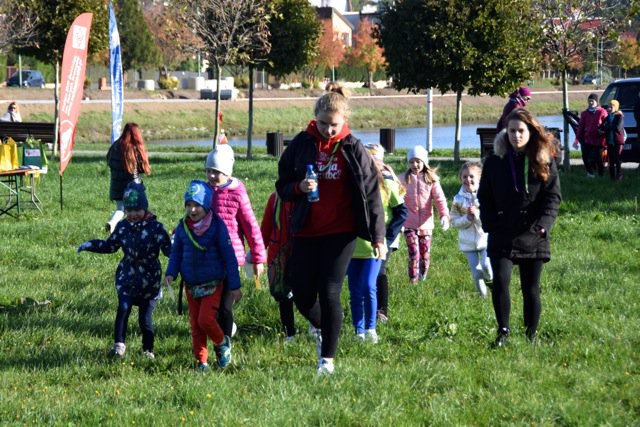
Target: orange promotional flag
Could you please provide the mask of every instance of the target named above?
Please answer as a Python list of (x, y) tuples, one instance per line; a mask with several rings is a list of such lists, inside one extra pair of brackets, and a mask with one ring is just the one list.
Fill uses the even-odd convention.
[(59, 106), (59, 113), (60, 169), (59, 173), (61, 177), (71, 159), (77, 122), (80, 110), (80, 105), (83, 93), (89, 37), (93, 13), (83, 13), (76, 18), (68, 31), (63, 56), (61, 74), (61, 88)]

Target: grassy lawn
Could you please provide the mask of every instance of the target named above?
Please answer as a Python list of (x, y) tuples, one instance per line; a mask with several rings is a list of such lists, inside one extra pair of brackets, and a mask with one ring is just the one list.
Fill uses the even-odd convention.
[[(306, 323), (298, 316), (299, 337), (285, 346), (276, 305), (266, 290), (257, 290), (251, 281), (243, 279), (244, 297), (234, 310), (239, 331), (233, 342), (233, 365), (223, 372), (213, 371), (204, 375), (193, 372), (187, 318), (176, 314), (176, 301), (168, 297), (160, 302), (154, 316), (157, 361), (143, 360), (136, 308), (129, 321), (128, 353), (122, 361), (106, 357), (112, 341), (116, 304), (113, 273), (122, 254), (104, 255), (74, 252), (79, 243), (91, 238), (107, 238), (102, 229), (113, 207), (108, 198), (109, 172), (102, 155), (75, 155), (64, 176), (64, 210), (59, 205), (59, 182), (54, 161), (37, 188), (45, 213), (27, 212), (18, 219), (0, 216), (0, 388), (2, 425), (235, 425), (258, 426), (289, 425), (398, 425), (631, 426), (640, 424), (640, 306), (639, 171), (626, 169), (624, 182), (613, 184), (607, 177), (587, 181), (581, 168), (561, 175), (564, 200), (553, 235), (552, 260), (543, 271), (542, 308), (539, 345), (532, 346), (523, 336), (521, 295), (516, 273), (512, 285), (512, 339), (507, 349), (490, 349), (496, 329), (491, 301), (477, 297), (454, 230), (434, 232), (430, 277), (418, 286), (408, 284), (404, 244), (390, 262), (390, 321), (377, 329), (382, 341), (376, 346), (355, 342), (350, 324), (347, 286), (342, 290), (345, 319), (333, 377), (315, 377), (315, 343), (306, 333)], [(182, 195), (190, 178), (203, 178), (204, 152), (151, 157), (153, 175), (146, 180), (150, 205), (169, 231), (182, 214)], [(234, 174), (245, 182), (259, 220), (276, 176), (276, 161), (260, 153), (253, 162), (237, 157)], [(439, 170), (448, 200), (458, 191), (457, 164), (442, 161)], [(405, 170), (404, 155), (387, 156), (397, 171)]]

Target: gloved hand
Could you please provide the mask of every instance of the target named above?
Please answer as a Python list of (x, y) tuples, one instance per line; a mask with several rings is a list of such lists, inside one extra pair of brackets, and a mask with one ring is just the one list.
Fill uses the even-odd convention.
[(90, 248), (91, 246), (90, 242), (83, 242), (77, 249), (77, 253), (79, 253), (86, 250)]
[(440, 219), (440, 224), (442, 228), (443, 231), (447, 231), (449, 228), (450, 227), (450, 223), (449, 218), (445, 216)]

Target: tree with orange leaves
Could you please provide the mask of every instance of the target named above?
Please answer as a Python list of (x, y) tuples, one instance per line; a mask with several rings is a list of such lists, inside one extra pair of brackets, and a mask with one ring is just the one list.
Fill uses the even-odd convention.
[(345, 57), (345, 49), (344, 42), (337, 33), (334, 32), (330, 20), (326, 20), (322, 22), (323, 30), (319, 40), (319, 54), (316, 58), (316, 62), (318, 66), (322, 66), (327, 68), (331, 68), (332, 72), (332, 80), (335, 80), (335, 68), (342, 62)]
[(352, 64), (362, 66), (367, 69), (367, 80), (370, 93), (371, 93), (373, 84), (372, 80), (374, 73), (384, 67), (386, 62), (383, 49), (378, 45), (377, 40), (373, 37), (374, 25), (370, 20), (366, 18), (362, 20), (358, 29), (354, 36), (354, 46), (349, 55)]

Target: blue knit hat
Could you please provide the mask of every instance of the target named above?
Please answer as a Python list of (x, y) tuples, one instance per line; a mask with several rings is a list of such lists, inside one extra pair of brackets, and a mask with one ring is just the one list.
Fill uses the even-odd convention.
[(199, 180), (192, 180), (189, 185), (184, 195), (185, 206), (188, 201), (193, 201), (201, 205), (204, 209), (206, 213), (211, 209), (212, 190), (206, 182)]
[(147, 197), (145, 192), (145, 188), (143, 184), (132, 181), (133, 182), (128, 183), (125, 189), (123, 194), (123, 198), (124, 208), (127, 210), (148, 210), (148, 202)]

